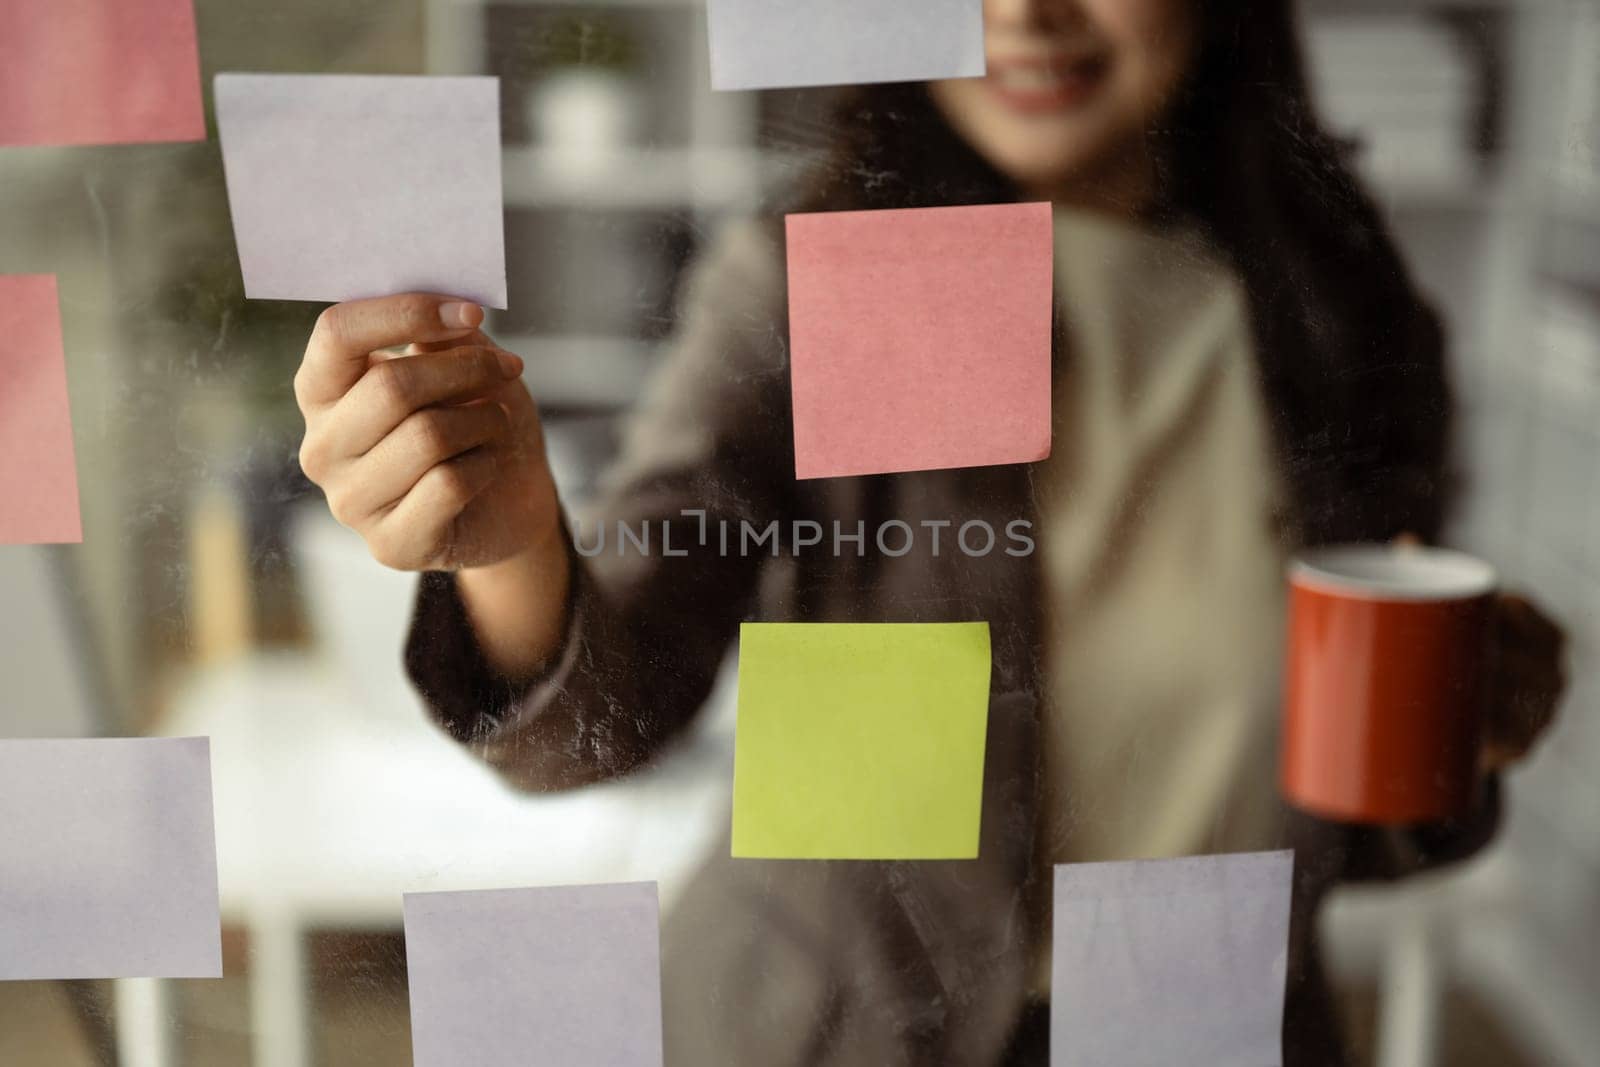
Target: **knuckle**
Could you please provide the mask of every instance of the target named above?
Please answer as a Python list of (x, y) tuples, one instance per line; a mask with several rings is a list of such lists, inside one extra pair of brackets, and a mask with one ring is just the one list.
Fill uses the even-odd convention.
[(297, 369), (292, 381), (293, 391), (298, 407), (303, 414), (307, 413), (310, 407), (307, 397), (307, 386), (308, 382), (306, 365), (304, 359)]
[(450, 454), (452, 443), (448, 426), (443, 415), (434, 411), (423, 411), (411, 416), (409, 433), (412, 446), (419, 455), (428, 458), (442, 458)]
[(326, 461), (325, 450), (319, 435), (308, 433), (302, 440), (298, 453), (298, 459), (302, 470), (312, 482), (319, 485), (326, 472)]
[(467, 475), (460, 464), (456, 463), (442, 464), (434, 470), (435, 484), (435, 494), (444, 506), (451, 511), (459, 510), (471, 497), (473, 488)]
[(351, 528), (356, 526), (357, 517), (352, 506), (351, 495), (347, 490), (337, 489), (328, 491), (325, 495), (330, 512), (336, 521), (345, 526)]
[(408, 561), (402, 552), (401, 547), (393, 535), (380, 529), (367, 534), (366, 540), (369, 553), (375, 561), (383, 566), (396, 570), (405, 570), (410, 569), (407, 565)]
[(495, 439), (501, 439), (510, 433), (512, 426), (510, 414), (501, 403), (491, 403), (486, 406), (486, 416), (489, 421), (492, 434)]
[(345, 315), (342, 304), (335, 304), (324, 309), (318, 316), (314, 325), (312, 336), (313, 345), (319, 340), (336, 344), (344, 340), (346, 333)]
[(404, 359), (390, 359), (375, 365), (367, 373), (372, 376), (374, 389), (380, 405), (393, 412), (400, 413), (412, 410), (416, 393), (415, 375)]

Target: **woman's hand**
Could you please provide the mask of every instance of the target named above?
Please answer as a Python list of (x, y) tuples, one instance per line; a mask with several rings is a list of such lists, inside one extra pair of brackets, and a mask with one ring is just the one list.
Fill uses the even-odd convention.
[[(1564, 663), (1565, 633), (1526, 598), (1512, 594), (1498, 594), (1491, 608), (1489, 657), (1491, 665), (1487, 714), (1480, 762), (1485, 770), (1500, 771), (1524, 758), (1553, 721), (1567, 682)], [(1403, 533), (1391, 542), (1398, 547), (1415, 547), (1424, 543), (1415, 534)]]
[[(299, 455), (307, 476), (324, 490), (335, 518), (360, 533), (376, 561), (399, 570), (456, 570), (457, 586), (487, 660), (506, 676), (527, 676), (544, 666), (561, 642), (571, 579), (556, 490), (547, 462), (538, 412), (520, 378), (523, 362), (478, 331), (484, 312), (473, 304), (423, 293), (337, 304), (320, 316), (295, 379), (295, 393), (308, 428)], [(407, 345), (404, 356), (380, 350)]]
[[(299, 458), (308, 477), (323, 489), (335, 518), (361, 534), (375, 560), (399, 570), (459, 570), (501, 563), (537, 548), (560, 543), (559, 512), (536, 409), (520, 378), (523, 362), (476, 330), (484, 315), (476, 305), (421, 293), (337, 304), (320, 316), (295, 379), (295, 393), (307, 427)], [(404, 357), (379, 350), (408, 344)]]
[(1490, 696), (1483, 751), (1483, 765), (1490, 770), (1501, 770), (1525, 757), (1553, 720), (1566, 684), (1564, 659), (1565, 635), (1558, 625), (1521, 596), (1501, 595), (1495, 601), (1491, 623), (1491, 663)]

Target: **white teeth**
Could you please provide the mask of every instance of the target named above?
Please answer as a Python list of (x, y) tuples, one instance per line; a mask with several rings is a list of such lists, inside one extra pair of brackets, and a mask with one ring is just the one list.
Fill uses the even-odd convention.
[(1011, 90), (1024, 91), (1051, 91), (1059, 88), (1067, 81), (1062, 74), (1049, 68), (1039, 67), (1010, 67), (999, 70), (992, 75), (1000, 87)]

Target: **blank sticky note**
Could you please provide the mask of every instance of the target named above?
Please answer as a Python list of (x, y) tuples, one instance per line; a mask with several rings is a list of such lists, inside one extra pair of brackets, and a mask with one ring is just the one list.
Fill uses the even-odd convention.
[(57, 284), (53, 275), (0, 275), (0, 376), (0, 544), (82, 542), (82, 531)]
[(201, 96), (193, 0), (5, 0), (0, 3), (0, 145), (70, 145), (203, 140), (206, 135)]
[(786, 219), (796, 477), (809, 478), (1029, 462), (1049, 455), (1051, 427), (1052, 227), (1048, 203), (792, 215)]
[(662, 1039), (658, 895), (655, 883), (622, 884), (411, 894), (403, 897), (414, 1067), (662, 1067)]
[(448, 77), (222, 74), (214, 83), (231, 214), (248, 298), (339, 301), (410, 291), (438, 292), (501, 308), (506, 306), (498, 78)]
[(920, 624), (743, 624), (740, 638), (732, 843), (735, 858), (964, 859), (978, 854), (990, 663), (987, 622)]
[(157, 739), (0, 740), (0, 980), (142, 977), (221, 977), (220, 923), (209, 743), (205, 738)]
[(1052, 1067), (1165, 1067), (1178, 1063), (1274, 1066), (1281, 1063), (1281, 1035), (1294, 853), (1281, 851), (1173, 859), (1057, 866), (1055, 871), (1050, 1043)]
[(981, 0), (708, 0), (712, 84), (715, 89), (731, 90), (909, 81), (981, 76), (985, 71)]

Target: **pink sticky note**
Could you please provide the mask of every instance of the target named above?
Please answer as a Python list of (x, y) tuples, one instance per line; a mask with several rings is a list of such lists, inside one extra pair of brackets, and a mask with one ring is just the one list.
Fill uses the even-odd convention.
[(54, 145), (189, 141), (205, 139), (193, 0), (3, 0), (0, 4), (0, 145)]
[(0, 361), (0, 544), (81, 543), (82, 533), (56, 279), (53, 275), (0, 275)]
[(1049, 455), (1051, 426), (1052, 220), (1048, 203), (792, 215), (786, 218), (796, 476), (801, 479), (1037, 461)]

